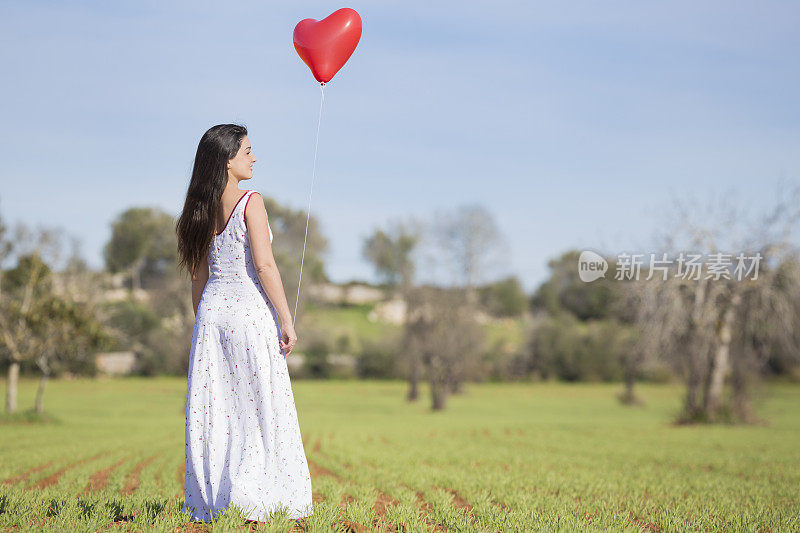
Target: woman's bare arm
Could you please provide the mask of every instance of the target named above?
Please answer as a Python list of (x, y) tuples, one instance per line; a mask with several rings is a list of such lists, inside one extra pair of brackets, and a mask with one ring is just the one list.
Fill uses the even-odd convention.
[(192, 297), (194, 312), (196, 317), (200, 300), (206, 284), (209, 278), (209, 266), (207, 257), (205, 254), (200, 263), (196, 272), (192, 274)]
[(248, 231), (251, 253), (258, 277), (270, 300), (275, 306), (284, 334), (288, 334), (288, 343), (287, 356), (296, 340), (291, 314), (284, 291), (282, 280), (275, 261), (270, 243), (267, 215), (262, 196), (255, 191), (248, 200), (245, 209), (245, 221)]

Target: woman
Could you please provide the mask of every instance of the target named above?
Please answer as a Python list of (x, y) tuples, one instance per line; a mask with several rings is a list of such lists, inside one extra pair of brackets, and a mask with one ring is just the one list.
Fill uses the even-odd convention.
[(245, 126), (225, 123), (208, 129), (199, 142), (184, 207), (176, 225), (180, 266), (191, 272), (195, 321), (190, 350), (185, 418), (185, 511), (190, 511), (194, 520), (209, 521), (230, 505), (237, 504), (249, 520), (263, 521), (278, 507), (286, 507), (290, 518), (310, 517), (312, 500), (310, 476), (285, 359), (291, 352), (297, 340), (282, 283), (271, 249), (272, 234), (263, 200), (257, 191), (239, 189), (240, 181), (252, 179), (254, 158)]

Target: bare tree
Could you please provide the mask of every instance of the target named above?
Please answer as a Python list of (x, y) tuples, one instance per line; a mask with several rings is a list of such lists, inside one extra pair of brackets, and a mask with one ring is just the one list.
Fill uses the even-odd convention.
[[(800, 350), (800, 339), (795, 327), (800, 317), (800, 272), (797, 248), (792, 243), (792, 234), (800, 217), (800, 189), (795, 188), (790, 194), (782, 195), (773, 210), (752, 222), (726, 197), (719, 207), (699, 210), (682, 203), (675, 208), (679, 223), (671, 227), (671, 235), (664, 240), (666, 249), (676, 261), (651, 279), (631, 282), (631, 288), (640, 294), (637, 318), (646, 353), (659, 351), (686, 380), (686, 390), (680, 422), (730, 420), (751, 422), (756, 420), (750, 408), (750, 389), (756, 382), (758, 374), (771, 350), (779, 346), (796, 356)], [(704, 252), (718, 261), (712, 272), (692, 271), (692, 264), (677, 249), (684, 239), (691, 250)], [(701, 212), (710, 223), (702, 224), (696, 220)], [(725, 397), (725, 383), (731, 384), (731, 397)]]
[(431, 287), (416, 287), (409, 292), (409, 310), (406, 328), (407, 349), (419, 352), (431, 389), (432, 409), (439, 410), (445, 407), (448, 393), (458, 389), (454, 382), (460, 383), (477, 368), (477, 355), (484, 349), (486, 340), (482, 329), (479, 324), (471, 307), (466, 304), (466, 295), (462, 289), (439, 289)]
[(659, 291), (664, 288), (661, 284), (644, 282), (640, 284), (622, 283), (619, 292), (619, 299), (615, 302), (614, 307), (618, 315), (626, 323), (631, 323), (636, 325), (635, 337), (630, 347), (622, 353), (625, 389), (617, 396), (622, 403), (632, 405), (640, 405), (644, 401), (634, 393), (636, 380), (645, 362), (658, 358), (659, 339), (662, 329), (656, 319), (656, 312), (658, 308), (655, 302), (659, 300)]
[[(469, 319), (474, 321), (478, 308), (477, 285), (483, 281), (492, 268), (504, 263), (508, 252), (508, 247), (499, 230), (491, 213), (479, 205), (466, 205), (449, 212), (439, 212), (434, 215), (425, 243), (433, 263), (443, 265), (455, 281), (452, 285), (465, 296), (455, 304), (467, 308), (458, 312), (473, 316)], [(461, 392), (461, 386), (469, 371), (472, 351), (467, 349), (461, 358), (457, 358), (448, 365), (449, 375), (447, 381), (450, 392), (455, 393)], [(458, 341), (446, 332), (442, 332), (442, 338)], [(464, 319), (460, 316), (451, 318), (460, 320)], [(449, 312), (442, 308), (444, 315)]]
[(406, 396), (407, 401), (416, 401), (419, 397), (419, 383), (422, 376), (423, 366), (429, 346), (427, 342), (431, 335), (433, 320), (432, 310), (426, 300), (423, 288), (409, 288), (405, 293), (406, 313), (403, 334), (403, 343), (405, 354), (409, 364), (408, 372), (409, 386)]
[(493, 216), (484, 207), (477, 205), (469, 205), (458, 208), (454, 212), (438, 213), (434, 218), (432, 229), (434, 240), (447, 259), (445, 263), (451, 274), (457, 281), (457, 285), (464, 287), (467, 292), (467, 301), (471, 306), (477, 303), (476, 285), (483, 281), (491, 267), (502, 263), (507, 253), (507, 244), (498, 229)]

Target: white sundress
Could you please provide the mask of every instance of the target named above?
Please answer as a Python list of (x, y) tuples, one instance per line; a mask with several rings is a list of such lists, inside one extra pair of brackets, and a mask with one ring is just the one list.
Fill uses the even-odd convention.
[[(191, 512), (193, 520), (210, 521), (231, 504), (239, 505), (249, 520), (265, 521), (278, 506), (288, 507), (290, 519), (312, 515), (312, 487), (286, 361), (279, 344), (280, 330), (276, 311), (257, 277), (251, 254), (244, 212), (253, 190), (249, 190), (241, 197), (233, 210), (223, 231), (215, 236), (209, 250), (210, 275), (198, 306), (191, 343), (185, 416), (185, 469), (183, 510)], [(268, 223), (270, 242), (273, 236)]]

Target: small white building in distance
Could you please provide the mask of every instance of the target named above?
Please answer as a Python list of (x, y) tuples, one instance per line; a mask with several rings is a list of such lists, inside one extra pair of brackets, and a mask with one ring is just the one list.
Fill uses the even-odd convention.
[(98, 372), (107, 375), (125, 375), (129, 374), (133, 371), (136, 361), (136, 354), (132, 351), (123, 351), (121, 352), (109, 352), (99, 353), (95, 355), (95, 362)]

